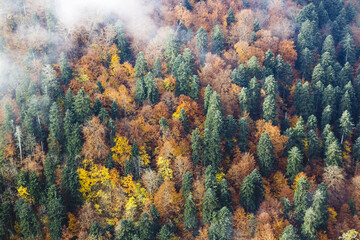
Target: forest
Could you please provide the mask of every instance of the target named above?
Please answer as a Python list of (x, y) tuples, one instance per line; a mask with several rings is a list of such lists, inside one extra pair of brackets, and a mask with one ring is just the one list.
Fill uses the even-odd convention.
[(105, 240), (178, 240), (182, 239), (209, 240), (251, 239), (258, 240), (321, 240), (334, 239), (353, 240), (360, 239), (360, 84), (360, 2), (355, 0), (80, 0), (1, 0), (0, 5), (0, 239)]

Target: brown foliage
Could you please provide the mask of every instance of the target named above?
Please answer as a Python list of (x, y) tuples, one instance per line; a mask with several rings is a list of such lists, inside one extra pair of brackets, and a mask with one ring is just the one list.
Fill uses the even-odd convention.
[(337, 166), (328, 166), (330, 167), (326, 167), (323, 175), (324, 183), (326, 184), (329, 196), (329, 201), (331, 205), (338, 209), (340, 208), (344, 200), (346, 192), (345, 174), (344, 173), (343, 169)]
[(165, 180), (161, 186), (159, 188), (156, 193), (154, 197), (154, 203), (162, 219), (173, 219), (177, 217), (180, 212), (183, 205), (183, 202), (181, 194), (177, 193), (175, 187), (175, 183), (170, 180)]
[(252, 154), (248, 152), (241, 154), (240, 149), (239, 151), (238, 146), (236, 149), (234, 162), (235, 162), (230, 168), (226, 176), (226, 177), (231, 184), (239, 191), (240, 190), (243, 179), (248, 175), (255, 169), (256, 165), (255, 159), (253, 155)]

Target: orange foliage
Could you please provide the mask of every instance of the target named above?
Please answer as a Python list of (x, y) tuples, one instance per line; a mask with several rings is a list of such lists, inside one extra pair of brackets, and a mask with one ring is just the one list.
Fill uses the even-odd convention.
[(159, 188), (154, 197), (154, 203), (159, 212), (160, 216), (164, 219), (173, 219), (177, 217), (180, 212), (183, 205), (183, 198), (181, 194), (177, 193), (175, 187), (175, 183), (168, 179), (163, 182), (163, 183)]
[(294, 42), (289, 40), (283, 40), (279, 43), (279, 47), (278, 54), (280, 54), (283, 58), (285, 62), (287, 62), (293, 66), (294, 66), (295, 62), (297, 59), (297, 53), (295, 47)]

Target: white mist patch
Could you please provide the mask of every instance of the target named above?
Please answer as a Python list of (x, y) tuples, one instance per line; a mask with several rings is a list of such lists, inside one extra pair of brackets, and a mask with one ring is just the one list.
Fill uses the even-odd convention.
[(84, 21), (88, 21), (98, 17), (105, 17), (114, 15), (123, 21), (127, 29), (133, 36), (145, 39), (149, 39), (156, 33), (157, 27), (151, 16), (154, 10), (155, 6), (154, 2), (139, 0), (55, 0), (55, 8), (56, 14), (59, 20), (68, 27), (70, 28), (78, 26)]

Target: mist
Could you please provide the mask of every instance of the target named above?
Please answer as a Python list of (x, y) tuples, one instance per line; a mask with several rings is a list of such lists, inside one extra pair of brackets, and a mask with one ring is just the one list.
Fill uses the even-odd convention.
[(151, 16), (155, 9), (159, 7), (157, 3), (152, 1), (134, 0), (58, 0), (54, 0), (54, 6), (55, 14), (60, 22), (70, 29), (85, 23), (86, 22), (100, 21), (107, 17), (118, 17), (123, 22), (130, 34), (137, 38), (149, 39), (155, 35), (158, 28), (157, 25)]

